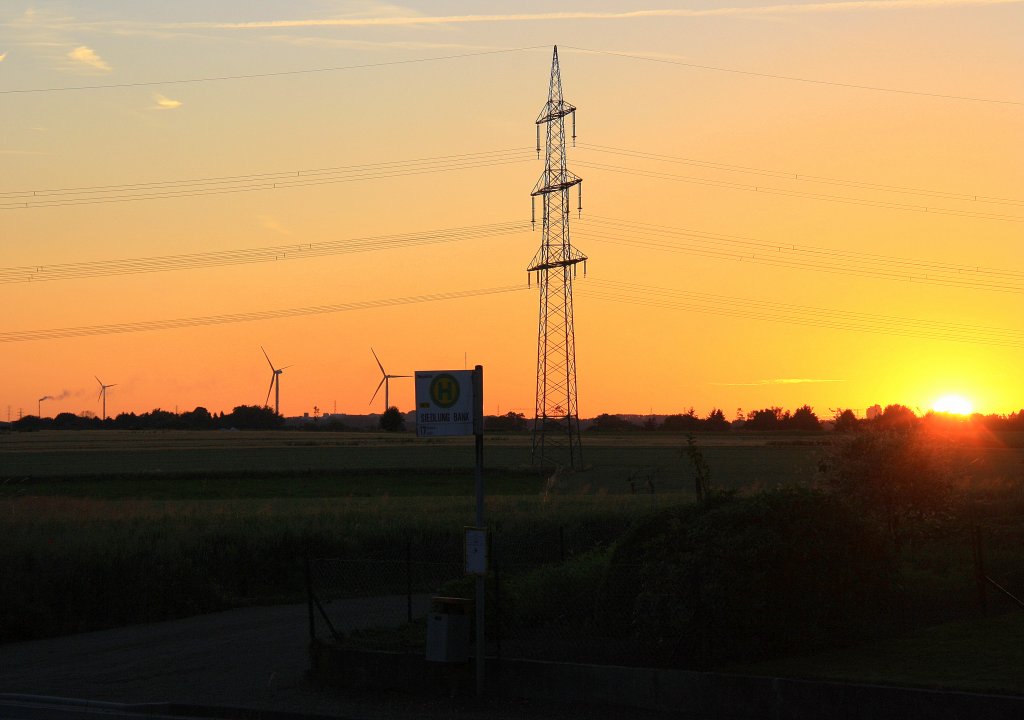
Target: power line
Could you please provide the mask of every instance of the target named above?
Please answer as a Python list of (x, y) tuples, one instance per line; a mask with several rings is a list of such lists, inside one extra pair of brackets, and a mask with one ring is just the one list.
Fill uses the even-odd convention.
[(362, 237), (313, 243), (304, 243), (176, 255), (118, 259), (73, 263), (49, 264), (0, 268), (0, 284), (41, 282), (218, 267), (311, 258), (344, 254), (385, 250), (501, 236), (528, 230), (529, 226), (524, 220), (500, 223), (443, 229), (410, 233)]
[(677, 175), (669, 173), (598, 163), (578, 161), (578, 165), (604, 171), (649, 178), (694, 184), (706, 186), (783, 196), (810, 199), (845, 204), (915, 212), (1011, 222), (1024, 222), (1024, 217), (983, 212), (876, 200), (838, 196), (772, 187)]
[(1022, 106), (1024, 102), (1011, 100), (938, 93), (850, 83), (783, 75), (692, 63), (664, 58), (649, 57), (614, 51), (600, 50), (569, 46), (562, 46), (568, 49), (583, 52), (684, 67), (695, 69), (781, 80), (880, 92), (953, 100)]
[(532, 46), (526, 47), (493, 50), (433, 57), (339, 66), (258, 73), (200, 77), (196, 78), (147, 81), (91, 85), (0, 90), (0, 94), (25, 94), (141, 87), (227, 81), (290, 76), (346, 71), (460, 59), (519, 52), (542, 48), (547, 46)]
[[(609, 280), (591, 278), (580, 286), (585, 296), (616, 303), (627, 303), (674, 311), (697, 312), (741, 319), (777, 322), (830, 329), (1013, 348), (1024, 348), (1024, 331), (959, 323), (949, 323), (773, 302), (762, 299), (738, 298)], [(39, 330), (0, 332), (0, 344), (65, 338), (109, 335), (227, 324), (398, 306), (502, 294), (527, 290), (525, 286), (515, 285), (308, 307), (237, 313), (211, 316)]]
[(125, 202), (271, 190), (403, 177), (497, 166), (527, 162), (533, 159), (528, 148), (507, 149), (356, 165), (240, 175), (106, 185), (0, 192), (0, 210), (12, 210), (77, 205)]
[(794, 268), (803, 270), (969, 289), (1016, 293), (1024, 293), (1024, 272), (893, 256), (871, 254), (778, 242), (774, 243), (748, 238), (591, 215), (582, 221), (582, 237), (606, 243), (734, 261)]
[[(1024, 272), (959, 263), (948, 263), (918, 258), (864, 253), (786, 242), (770, 242), (747, 237), (647, 223), (634, 220), (590, 215), (583, 219), (577, 232), (584, 239), (651, 250), (828, 273), (967, 289), (1016, 293), (1024, 292)], [(84, 262), (0, 267), (0, 284), (42, 282), (219, 267), (388, 250), (458, 241), (494, 238), (528, 230), (525, 221), (509, 220), (489, 224), (350, 238), (316, 243), (299, 243), (175, 255), (112, 259)]]
[(0, 332), (0, 344), (77, 337), (109, 335), (227, 324), (352, 311), (384, 307), (399, 306), (500, 294), (527, 290), (524, 285), (509, 286), (436, 293), (421, 295), (307, 307), (238, 313), (210, 316), (75, 327), (39, 330)]
[(626, 303), (677, 311), (697, 312), (737, 318), (776, 322), (832, 329), (973, 344), (990, 345), (1012, 348), (1024, 348), (1024, 331), (881, 315), (772, 302), (762, 299), (739, 298), (592, 278), (582, 286), (586, 296), (617, 303)]
[(819, 176), (805, 173), (749, 167), (647, 152), (643, 151), (591, 144), (580, 142), (578, 147), (599, 152), (655, 161), (689, 165), (710, 169), (766, 176), (780, 179), (812, 182), (879, 191), (900, 193), (965, 201), (1024, 206), (1024, 200), (997, 197), (968, 193), (936, 190), (884, 184), (865, 181)]

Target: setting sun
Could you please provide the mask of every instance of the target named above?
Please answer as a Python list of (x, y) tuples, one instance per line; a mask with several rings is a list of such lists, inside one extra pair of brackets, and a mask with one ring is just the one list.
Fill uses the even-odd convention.
[(950, 394), (942, 397), (934, 402), (933, 408), (936, 412), (960, 415), (969, 415), (973, 412), (973, 407), (971, 402), (961, 396)]

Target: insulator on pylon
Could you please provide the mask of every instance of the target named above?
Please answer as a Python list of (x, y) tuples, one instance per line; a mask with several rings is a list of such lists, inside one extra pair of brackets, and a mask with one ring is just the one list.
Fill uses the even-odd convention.
[(532, 273), (528, 271), (528, 288), (532, 287)]
[(531, 222), (532, 230), (535, 230), (535, 196), (531, 196)]
[(582, 181), (578, 185), (578, 214), (581, 218), (582, 210)]
[(587, 262), (585, 258), (583, 262), (584, 273), (584, 277), (588, 276), (587, 275)]
[(538, 160), (540, 157), (540, 153), (541, 149), (540, 144), (540, 126), (539, 123), (536, 127), (536, 148)]
[[(576, 123), (575, 110), (571, 113), (572, 115), (572, 135), (573, 147), (577, 146), (576, 145)], [(538, 143), (538, 153), (539, 151), (539, 141)]]

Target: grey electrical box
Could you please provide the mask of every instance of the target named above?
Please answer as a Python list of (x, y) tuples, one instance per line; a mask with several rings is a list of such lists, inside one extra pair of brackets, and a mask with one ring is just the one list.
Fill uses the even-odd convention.
[(472, 601), (464, 598), (436, 597), (431, 600), (431, 611), (427, 617), (426, 660), (434, 662), (459, 663), (468, 660), (471, 622)]

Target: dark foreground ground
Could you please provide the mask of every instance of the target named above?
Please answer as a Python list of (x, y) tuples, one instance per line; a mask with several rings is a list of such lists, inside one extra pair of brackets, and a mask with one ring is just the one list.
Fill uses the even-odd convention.
[[(0, 646), (0, 718), (20, 718), (18, 709), (5, 708), (3, 694), (35, 695), (129, 704), (156, 703), (240, 708), (372, 720), (380, 718), (492, 720), (567, 718), (633, 718), (655, 720), (667, 715), (624, 708), (572, 706), (495, 698), (481, 700), (417, 696), (399, 693), (354, 693), (315, 686), (306, 678), (308, 629), (305, 604), (240, 609), (184, 619)], [(351, 616), (360, 614), (359, 604), (373, 603), (373, 614), (379, 617), (381, 599), (352, 600)], [(396, 612), (404, 611), (404, 596), (396, 605)]]

